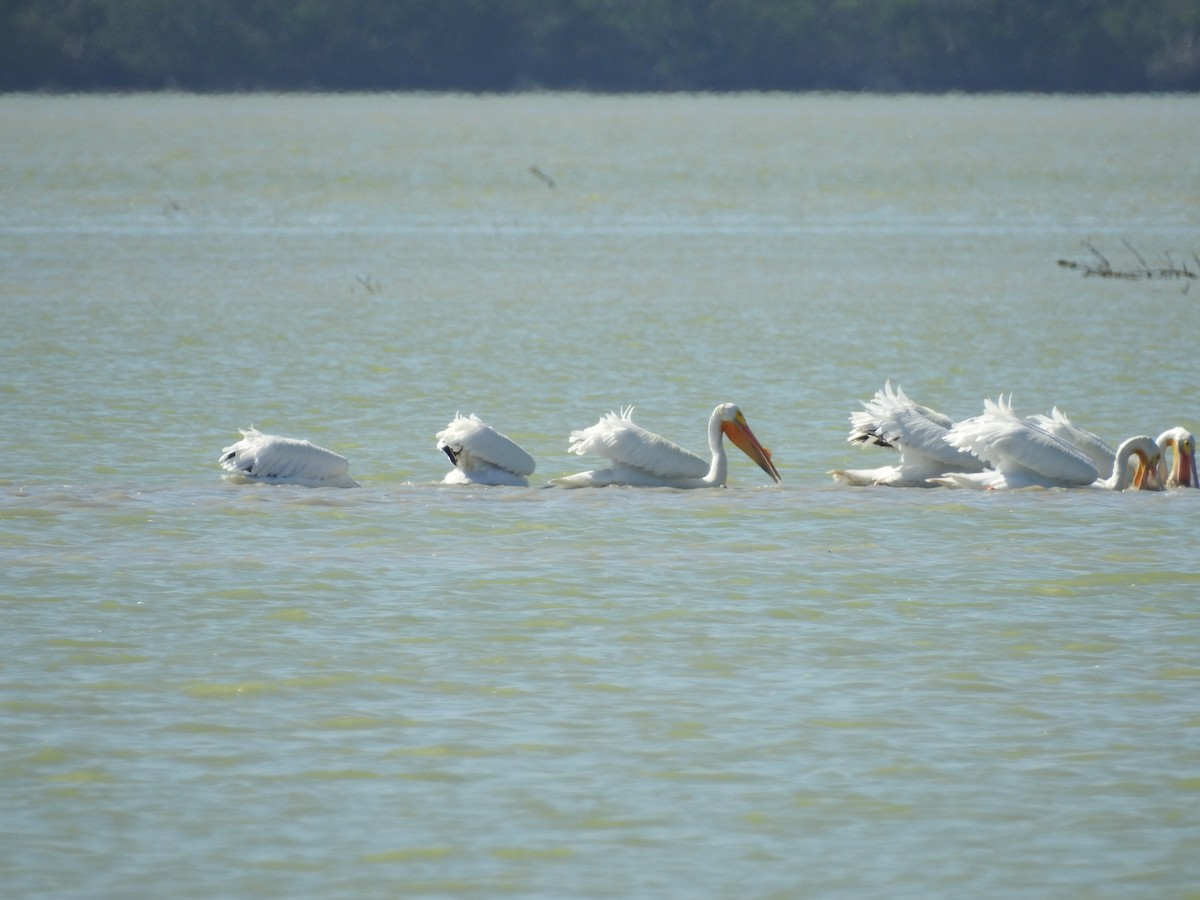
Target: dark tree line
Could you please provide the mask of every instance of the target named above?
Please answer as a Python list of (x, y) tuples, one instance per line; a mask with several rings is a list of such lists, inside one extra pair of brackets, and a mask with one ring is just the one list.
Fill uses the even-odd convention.
[(841, 90), (1126, 92), (1200, 90), (1200, 0), (0, 0), (0, 90), (423, 90), (509, 91), (533, 88), (611, 91)]

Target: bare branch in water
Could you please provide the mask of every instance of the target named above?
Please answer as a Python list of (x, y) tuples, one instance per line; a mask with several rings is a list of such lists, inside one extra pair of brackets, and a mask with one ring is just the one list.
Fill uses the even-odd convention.
[(377, 294), (381, 291), (382, 287), (372, 276), (369, 275), (364, 278), (360, 276), (355, 276), (355, 280), (365, 288), (369, 294)]
[(545, 173), (535, 164), (529, 167), (528, 171), (536, 177), (544, 182), (551, 189), (556, 189), (556, 183), (553, 178)]
[[(1138, 261), (1141, 267), (1130, 269), (1115, 269), (1106, 256), (1102, 253), (1089, 241), (1085, 240), (1082, 245), (1091, 253), (1092, 260), (1083, 262), (1063, 259), (1057, 260), (1057, 264), (1062, 267), (1081, 271), (1085, 277), (1100, 277), (1130, 280), (1147, 279), (1197, 279), (1200, 275), (1187, 266), (1186, 262), (1180, 266), (1175, 264), (1169, 253), (1165, 254), (1167, 265), (1155, 267), (1150, 266), (1144, 257), (1126, 240), (1121, 241)], [(1200, 257), (1193, 253), (1193, 259), (1200, 268)]]

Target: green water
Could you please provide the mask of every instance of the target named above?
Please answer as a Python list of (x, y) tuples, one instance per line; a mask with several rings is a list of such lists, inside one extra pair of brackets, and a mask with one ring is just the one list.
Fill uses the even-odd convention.
[[(1110, 440), (1197, 424), (1191, 363), (1200, 319), (1188, 281), (1086, 279), (1055, 260), (1089, 260), (1088, 240), (1119, 266), (1189, 260), (1200, 247), (1200, 100), (1169, 98), (174, 96), (0, 98), (0, 564), (0, 881), (12, 896), (1189, 896), (1200, 877), (1197, 493), (891, 491), (833, 485), (828, 468), (884, 464), (886, 452), (847, 446), (847, 415), (890, 378), (920, 401), (962, 418), (1003, 390), (1022, 414), (1061, 409)], [(700, 451), (710, 410), (737, 401), (782, 471), (780, 486), (735, 453), (726, 491), (551, 490), (541, 484), (593, 464), (567, 455), (567, 433), (631, 402), (641, 424)], [(343, 491), (237, 485), (222, 479), (216, 455), (250, 423), (343, 452), (362, 489)], [(531, 489), (449, 489), (433, 436), (459, 411), (476, 413), (520, 442), (539, 462)]]

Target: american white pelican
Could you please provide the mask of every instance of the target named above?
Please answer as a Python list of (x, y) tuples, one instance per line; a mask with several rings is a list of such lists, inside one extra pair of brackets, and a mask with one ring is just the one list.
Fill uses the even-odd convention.
[(275, 484), (294, 484), (306, 486), (360, 487), (358, 483), (348, 476), (349, 462), (339, 454), (304, 440), (261, 433), (252, 426), (247, 430), (241, 430), (243, 439), (221, 450), (219, 462), (224, 469), (249, 480)]
[[(949, 473), (935, 481), (952, 486), (998, 489), (1029, 487), (1092, 487), (1123, 491), (1132, 484), (1141, 488), (1149, 473), (1158, 471), (1160, 457), (1157, 445), (1146, 436), (1133, 437), (1122, 443), (1116, 452), (1111, 475), (1102, 479), (1097, 469), (1082, 451), (1031, 422), (1016, 415), (1003, 396), (996, 402), (985, 400), (985, 414), (958, 423), (947, 433), (946, 440), (953, 446), (973, 453), (992, 466), (994, 470), (975, 473)], [(1130, 457), (1136, 457), (1138, 461), (1132, 473), (1129, 467)]]
[(1074, 425), (1056, 405), (1050, 415), (1039, 414), (1029, 417), (1031, 423), (1074, 446), (1085, 454), (1099, 472), (1109, 472), (1114, 464), (1116, 452), (1110, 445), (1097, 435)]
[(900, 452), (899, 464), (869, 469), (837, 469), (828, 473), (838, 482), (854, 485), (880, 485), (898, 487), (925, 487), (936, 486), (930, 479), (951, 472), (981, 472), (986, 465), (971, 453), (955, 448), (945, 441), (945, 436), (953, 424), (952, 420), (939, 412), (915, 403), (898, 387), (894, 391), (889, 381), (868, 401), (863, 401), (864, 411), (851, 413), (850, 419), (852, 426), (847, 442), (893, 448)]
[(610, 412), (591, 427), (571, 432), (569, 451), (582, 456), (598, 456), (611, 460), (611, 468), (583, 472), (551, 480), (556, 484), (567, 487), (601, 487), (609, 485), (688, 488), (720, 487), (726, 484), (728, 463), (723, 441), (725, 435), (776, 482), (782, 480), (768, 450), (762, 446), (749, 427), (741, 410), (735, 404), (725, 403), (716, 407), (709, 420), (708, 437), (712, 458), (710, 463), (666, 439), (642, 428), (632, 421), (633, 407), (623, 408), (620, 413)]
[[(1185, 487), (1200, 488), (1200, 477), (1197, 472), (1196, 447), (1196, 437), (1181, 426), (1168, 430), (1158, 437), (1156, 442), (1161, 454), (1161, 460), (1159, 468), (1159, 479), (1164, 487)], [(1167, 450), (1172, 450), (1172, 461), (1168, 471), (1166, 463)]]
[(528, 476), (535, 471), (535, 462), (531, 456), (513, 441), (483, 422), (474, 413), (468, 417), (457, 414), (444, 430), (437, 433), (437, 448), (445, 453), (455, 468), (444, 477), (443, 484), (466, 484), (528, 486)]

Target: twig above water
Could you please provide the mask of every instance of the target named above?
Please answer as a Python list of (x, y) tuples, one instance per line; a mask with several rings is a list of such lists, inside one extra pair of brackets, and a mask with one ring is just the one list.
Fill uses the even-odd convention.
[(373, 277), (369, 275), (364, 278), (356, 275), (355, 280), (365, 288), (369, 294), (377, 294), (382, 290), (382, 286)]
[(1166, 266), (1151, 266), (1142, 255), (1126, 240), (1121, 241), (1127, 250), (1137, 259), (1139, 265), (1133, 268), (1123, 269), (1114, 268), (1107, 257), (1090, 242), (1085, 240), (1082, 245), (1091, 253), (1092, 260), (1083, 262), (1063, 259), (1057, 261), (1058, 265), (1065, 268), (1082, 271), (1084, 277), (1099, 277), (1129, 280), (1148, 279), (1187, 279), (1194, 280), (1200, 277), (1200, 257), (1193, 253), (1192, 257), (1197, 266), (1196, 270), (1191, 269), (1185, 261), (1181, 266), (1175, 263), (1169, 253), (1165, 254)]
[(556, 183), (554, 179), (542, 171), (537, 164), (534, 164), (529, 167), (528, 171), (536, 177), (541, 180), (551, 189), (556, 189)]

